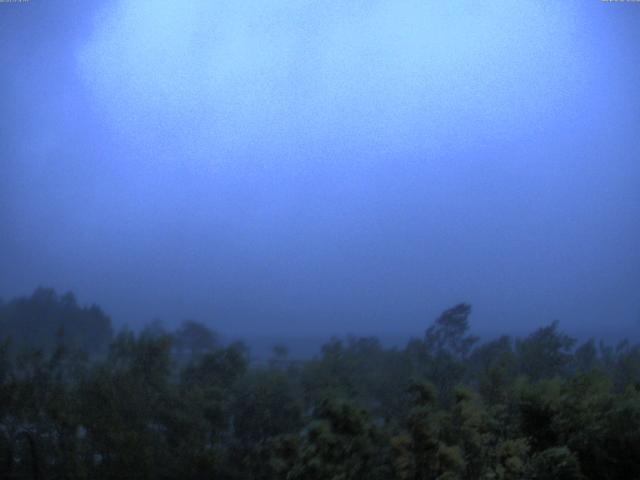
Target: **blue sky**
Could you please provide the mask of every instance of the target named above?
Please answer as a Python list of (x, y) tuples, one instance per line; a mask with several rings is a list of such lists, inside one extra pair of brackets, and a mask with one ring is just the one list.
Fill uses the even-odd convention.
[(0, 81), (3, 107), (0, 111), (0, 297), (29, 293), (38, 284), (76, 292), (82, 301), (99, 303), (120, 323), (141, 324), (156, 316), (172, 323), (192, 316), (227, 332), (329, 333), (420, 332), (445, 307), (463, 300), (473, 304), (475, 329), (522, 331), (557, 318), (571, 331), (639, 330), (640, 317), (640, 4), (592, 1), (311, 2), (297, 1), (192, 1), (32, 2), (0, 5)]

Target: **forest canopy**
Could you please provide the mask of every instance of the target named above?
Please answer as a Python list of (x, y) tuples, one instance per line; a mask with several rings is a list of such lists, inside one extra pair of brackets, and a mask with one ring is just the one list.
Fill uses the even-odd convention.
[(387, 348), (375, 337), (331, 338), (315, 357), (302, 361), (290, 358), (285, 347), (277, 346), (267, 364), (252, 364), (245, 344), (223, 342), (207, 325), (191, 320), (172, 331), (155, 322), (136, 333), (124, 328), (116, 333), (108, 316), (97, 306), (81, 307), (71, 293), (58, 296), (54, 290), (40, 288), (30, 296), (0, 304), (0, 477), (11, 479), (254, 479), (323, 480), (390, 479), (409, 480), (496, 479), (640, 479), (640, 346), (625, 340), (614, 347), (595, 340), (579, 342), (561, 331), (557, 321), (543, 326), (523, 338), (501, 337), (482, 342), (470, 333), (471, 306), (463, 303), (444, 311), (424, 332), (401, 348)]

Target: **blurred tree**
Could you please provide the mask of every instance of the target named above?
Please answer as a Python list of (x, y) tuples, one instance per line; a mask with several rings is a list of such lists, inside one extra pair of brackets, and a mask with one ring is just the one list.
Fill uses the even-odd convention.
[(495, 405), (506, 401), (508, 387), (515, 377), (517, 372), (517, 360), (512, 347), (512, 342), (509, 336), (503, 336), (498, 339), (491, 341), (476, 348), (471, 355), (468, 362), (467, 379), (470, 384), (475, 385), (485, 401), (490, 405)]
[(135, 337), (133, 333), (125, 331), (118, 335), (111, 346), (108, 358), (102, 363), (94, 365), (81, 386), (81, 412), (87, 440), (92, 445), (93, 455), (88, 461), (95, 478), (151, 479), (158, 478), (166, 461), (162, 448), (165, 429), (160, 420), (160, 414), (166, 401), (172, 397), (171, 386), (169, 382), (171, 374), (170, 341), (168, 337), (155, 338), (150, 336)]
[(25, 349), (43, 349), (49, 352), (53, 351), (60, 342), (73, 349), (81, 349), (92, 355), (101, 355), (105, 353), (112, 338), (111, 321), (98, 306), (79, 307), (74, 296), (70, 291), (59, 298), (53, 289), (37, 288), (31, 297), (14, 299), (0, 308), (0, 339), (10, 340), (15, 352)]
[(446, 413), (438, 409), (437, 392), (433, 385), (421, 382), (415, 382), (409, 387), (414, 401), (407, 420), (407, 431), (395, 436), (392, 441), (396, 477), (402, 480), (427, 480), (459, 478), (465, 468), (465, 464), (462, 452), (458, 446), (445, 443), (445, 429), (450, 418)]
[[(301, 479), (518, 480), (551, 479), (632, 480), (640, 478), (640, 346), (625, 341), (613, 347), (588, 341), (573, 352), (573, 340), (557, 330), (557, 322), (542, 328), (515, 344), (507, 336), (476, 346), (476, 339), (467, 333), (469, 308), (464, 303), (443, 313), (422, 340), (411, 340), (404, 349), (384, 348), (376, 338), (331, 339), (316, 358), (299, 364), (289, 360), (284, 349), (278, 349), (267, 366), (250, 365), (244, 344), (218, 345), (212, 332), (200, 324), (185, 324), (175, 336), (155, 322), (136, 333), (124, 329), (111, 341), (104, 355), (90, 357), (73, 347), (91, 345), (90, 334), (107, 319), (97, 307), (81, 309), (71, 293), (58, 298), (53, 290), (39, 289), (31, 298), (14, 300), (0, 308), (0, 328), (6, 339), (0, 343), (0, 479), (157, 479), (296, 480)], [(35, 331), (32, 339), (20, 324), (23, 319)], [(14, 329), (20, 344), (5, 337)], [(180, 338), (182, 355), (177, 359), (176, 338)], [(411, 378), (437, 381), (437, 386)], [(31, 347), (19, 353), (15, 346)]]
[(554, 321), (550, 324), (537, 330), (526, 338), (516, 342), (516, 351), (518, 355), (521, 371), (533, 379), (549, 378), (558, 375), (565, 375), (572, 359), (572, 349), (576, 341), (558, 330), (558, 322)]
[(479, 340), (476, 336), (468, 335), (469, 325), (468, 318), (471, 312), (471, 306), (465, 303), (461, 303), (445, 311), (439, 316), (434, 325), (428, 328), (425, 335), (425, 342), (428, 351), (438, 353), (447, 353), (458, 360), (464, 360), (471, 350), (474, 344)]
[(577, 348), (574, 354), (574, 360), (573, 362), (575, 371), (580, 372), (588, 372), (598, 367), (599, 363), (598, 353), (594, 339), (589, 339)]
[(465, 362), (474, 344), (478, 341), (477, 337), (468, 334), (469, 327), (468, 318), (471, 312), (471, 305), (462, 303), (443, 312), (433, 325), (426, 332), (424, 342), (428, 360), (426, 364), (426, 377), (435, 384), (441, 395), (441, 399), (446, 403), (451, 401), (454, 387), (461, 382), (465, 374)]
[(178, 357), (182, 359), (185, 355), (193, 357), (213, 351), (217, 345), (217, 337), (215, 333), (203, 324), (192, 320), (186, 320), (182, 325), (173, 335), (174, 348)]
[(376, 428), (365, 411), (348, 402), (331, 400), (326, 400), (315, 410), (312, 423), (308, 427), (301, 442), (299, 458), (287, 477), (293, 480), (350, 480), (387, 478), (381, 461), (379, 435)]
[[(285, 439), (297, 434), (304, 425), (303, 416), (302, 398), (294, 378), (290, 377), (287, 372), (277, 369), (261, 369), (250, 372), (239, 381), (234, 394), (235, 399), (232, 406), (235, 455), (238, 462), (246, 466), (245, 477), (257, 478), (272, 475), (272, 456), (284, 455), (283, 462), (290, 464), (288, 453), (290, 444)], [(280, 438), (278, 442), (271, 441)]]
[(489, 455), (491, 437), (489, 431), (487, 414), (473, 391), (463, 387), (458, 387), (455, 391), (455, 402), (451, 409), (450, 420), (447, 430), (448, 434), (445, 438), (447, 442), (456, 445), (462, 454), (464, 462), (464, 478), (479, 478), (488, 467), (487, 462)]
[(495, 442), (494, 446), (489, 452), (489, 457), (484, 474), (480, 478), (484, 480), (523, 480), (525, 471), (528, 466), (529, 450), (529, 446), (525, 438), (518, 438), (516, 439), (499, 439)]
[(288, 348), (284, 345), (275, 345), (272, 350), (272, 354), (269, 360), (269, 367), (273, 369), (278, 369), (283, 370), (290, 366), (289, 356), (289, 352)]
[(580, 480), (585, 479), (581, 472), (579, 464), (574, 454), (568, 448), (564, 447), (556, 447), (547, 449), (535, 455), (532, 459), (525, 478), (528, 480)]

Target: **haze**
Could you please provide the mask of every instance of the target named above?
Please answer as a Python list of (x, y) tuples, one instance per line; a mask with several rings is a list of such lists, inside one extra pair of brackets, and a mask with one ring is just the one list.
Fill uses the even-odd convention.
[(463, 301), (473, 304), (472, 328), (479, 332), (524, 332), (557, 318), (569, 332), (639, 332), (640, 324), (640, 4), (592, 0), (534, 1), (333, 1), (126, 1), (100, 2), (32, 0), (26, 3), (0, 3), (0, 296), (5, 300), (43, 285), (75, 292), (82, 303), (99, 303), (118, 325), (140, 326), (156, 317), (171, 325), (191, 317), (229, 334), (398, 334), (422, 332), (441, 310)]

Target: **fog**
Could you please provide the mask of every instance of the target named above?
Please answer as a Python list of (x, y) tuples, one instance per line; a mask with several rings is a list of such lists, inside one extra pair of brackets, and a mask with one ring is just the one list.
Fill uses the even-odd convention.
[(231, 335), (412, 334), (422, 332), (442, 310), (463, 301), (472, 303), (474, 332), (523, 332), (556, 319), (571, 333), (638, 335), (640, 324), (640, 4), (579, 0), (551, 2), (521, 1), (272, 2), (123, 0), (108, 2), (33, 0), (25, 3), (0, 3), (0, 296), (6, 300), (42, 285), (75, 292), (82, 303), (99, 303), (117, 324), (139, 327), (157, 317), (171, 326), (190, 317)]

